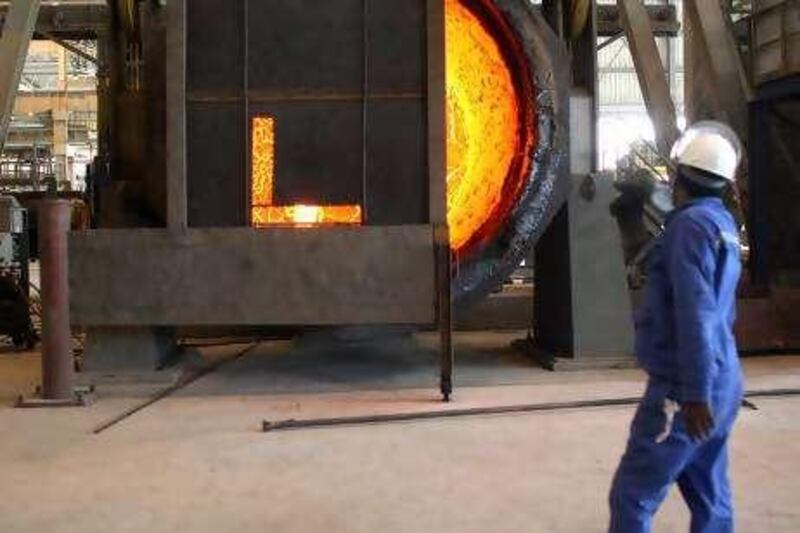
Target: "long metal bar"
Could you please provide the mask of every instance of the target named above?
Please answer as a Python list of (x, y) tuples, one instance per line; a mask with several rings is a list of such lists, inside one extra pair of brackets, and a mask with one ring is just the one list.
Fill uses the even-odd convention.
[(426, 74), (427, 90), (427, 113), (429, 204), (429, 223), (433, 228), (435, 283), (436, 320), (440, 335), (440, 389), (445, 401), (449, 401), (453, 390), (453, 382), (452, 378), (454, 363), (452, 340), (451, 258), (446, 206), (446, 139), (445, 104), (445, 37), (444, 0), (427, 0), (426, 10), (427, 64)]
[(444, 401), (450, 401), (453, 389), (454, 353), (452, 338), (452, 332), (453, 328), (451, 287), (452, 281), (452, 254), (449, 239), (449, 232), (446, 225), (436, 225), (434, 229), (434, 248), (436, 271), (437, 299), (437, 319), (440, 336), (440, 388)]
[(137, 413), (165, 398), (205, 376), (215, 371), (224, 365), (232, 362), (244, 356), (253, 349), (258, 346), (258, 343), (253, 343), (229, 357), (220, 359), (209, 365), (201, 368), (190, 374), (181, 378), (178, 382), (163, 389), (157, 392), (152, 396), (144, 401), (124, 411), (118, 415), (104, 422), (93, 429), (91, 433), (96, 434), (101, 433)]
[(17, 90), (27, 54), (29, 44), (35, 28), (40, 4), (40, 0), (14, 0), (11, 4), (3, 29), (2, 37), (0, 37), (0, 152), (3, 149), (14, 105)]
[(641, 0), (618, 0), (618, 6), (647, 109), (655, 129), (658, 147), (662, 154), (669, 154), (672, 145), (678, 136), (676, 113), (669, 86), (647, 12)]
[(625, 397), (623, 398), (530, 404), (437, 411), (430, 411), (346, 417), (323, 418), (302, 420), (290, 419), (272, 422), (266, 420), (262, 421), (262, 432), (268, 432), (296, 429), (303, 429), (350, 425), (369, 424), (450, 418), (536, 412), (585, 408), (635, 405), (639, 403), (641, 397)]
[(76, 46), (48, 32), (40, 32), (43, 36), (69, 51), (96, 65), (99, 63), (98, 58), (88, 53)]
[[(49, 4), (42, 4), (34, 38), (43, 37), (42, 32), (56, 34), (63, 38), (79, 40), (94, 38), (105, 29), (105, 21), (108, 16), (108, 9), (106, 0), (92, 2)], [(675, 6), (646, 5), (656, 36), (677, 36), (681, 26), (677, 20)], [(598, 35), (608, 37), (621, 30), (617, 5), (597, 4), (598, 16)], [(0, 19), (8, 10), (8, 2), (0, 2)], [(560, 7), (561, 0), (544, 0), (543, 7), (551, 3)], [(532, 5), (533, 9), (539, 9), (539, 5)], [(543, 14), (547, 15), (547, 9), (543, 8)], [(559, 20), (563, 20), (563, 16), (559, 14)]]
[[(267, 420), (262, 421), (262, 432), (274, 432), (278, 431), (372, 424), (466, 417), (568, 410), (638, 405), (642, 397), (622, 397), (620, 398), (606, 398), (594, 400), (582, 400), (563, 402), (555, 402), (450, 410), (384, 414), (360, 416), (307, 419), (303, 420), (289, 419), (272, 422)], [(745, 398), (773, 398), (792, 397), (800, 395), (800, 389), (775, 389), (771, 390), (752, 391), (745, 394)]]
[(598, 45), (597, 46), (597, 52), (612, 44), (625, 36), (624, 31), (621, 31), (614, 35), (615, 36), (610, 37)]

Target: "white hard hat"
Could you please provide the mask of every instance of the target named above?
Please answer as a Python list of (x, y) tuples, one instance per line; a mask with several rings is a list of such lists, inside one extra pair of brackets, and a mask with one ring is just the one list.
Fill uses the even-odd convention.
[(711, 187), (723, 187), (726, 183), (735, 181), (737, 168), (742, 158), (742, 146), (735, 132), (728, 126), (720, 122), (712, 121), (700, 121), (689, 127), (675, 144), (672, 150), (671, 159), (679, 166), (686, 166), (719, 176), (719, 180), (711, 180), (707, 183), (699, 184)]

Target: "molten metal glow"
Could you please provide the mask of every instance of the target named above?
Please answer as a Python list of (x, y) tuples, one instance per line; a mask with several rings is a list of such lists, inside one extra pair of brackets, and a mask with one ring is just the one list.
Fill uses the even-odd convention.
[(254, 209), (260, 206), (268, 206), (273, 204), (274, 177), (275, 161), (274, 157), (275, 139), (275, 120), (270, 117), (254, 117), (252, 124), (252, 179), (252, 202)]
[(275, 120), (271, 117), (255, 117), (252, 122), (252, 177), (251, 194), (252, 198), (251, 217), (253, 227), (263, 227), (273, 225), (311, 226), (329, 224), (348, 224), (357, 225), (362, 223), (361, 206), (355, 205), (303, 205), (273, 206), (275, 179)]
[(294, 225), (303, 226), (327, 224), (346, 224), (359, 225), (362, 221), (361, 207), (353, 205), (328, 205), (324, 206), (316, 205), (292, 205), (288, 206), (279, 206), (253, 207), (252, 214), (253, 225), (257, 227), (272, 225)]
[[(494, 231), (519, 190), (519, 177), (514, 175), (514, 159), (521, 150), (520, 135), (521, 128), (519, 96), (508, 65), (498, 42), (481, 19), (460, 0), (445, 0), (446, 17), (447, 191), (447, 207), (452, 249), (460, 251)], [(274, 206), (276, 123), (272, 117), (255, 117), (252, 123), (252, 224), (257, 227), (275, 225), (362, 224), (362, 208), (356, 205), (331, 206), (311, 205)]]
[(510, 72), (497, 41), (477, 16), (458, 0), (446, 0), (447, 167), (447, 206), (452, 248), (457, 251), (479, 236), (490, 222), (502, 216), (498, 211), (504, 209), (503, 195), (508, 192), (507, 181), (518, 146), (520, 126), (518, 94)]

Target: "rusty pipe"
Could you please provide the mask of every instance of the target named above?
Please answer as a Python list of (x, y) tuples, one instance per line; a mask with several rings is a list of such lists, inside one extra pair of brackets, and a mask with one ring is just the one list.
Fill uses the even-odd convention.
[(69, 307), (67, 237), (70, 227), (71, 205), (67, 200), (46, 199), (41, 201), (38, 207), (38, 229), (40, 254), (42, 315), (42, 397), (47, 400), (66, 400), (74, 397), (74, 369), (71, 342)]

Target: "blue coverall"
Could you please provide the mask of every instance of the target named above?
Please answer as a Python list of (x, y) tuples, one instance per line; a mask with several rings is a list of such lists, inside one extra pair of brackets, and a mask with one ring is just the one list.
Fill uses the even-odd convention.
[[(652, 251), (644, 300), (636, 319), (636, 356), (649, 377), (646, 390), (632, 423), (628, 444), (614, 479), (610, 495), (611, 533), (650, 532), (651, 520), (673, 482), (677, 482), (692, 515), (691, 528), (692, 533), (733, 532), (732, 496), (727, 475), (727, 440), (738, 412), (742, 396), (742, 376), (733, 330), (736, 308), (736, 290), (741, 271), (738, 233), (734, 220), (719, 198), (703, 198), (691, 201), (671, 214), (663, 234)], [(665, 400), (676, 402), (709, 402), (716, 426), (709, 438), (696, 444), (688, 435), (682, 413), (678, 412), (670, 429)]]

